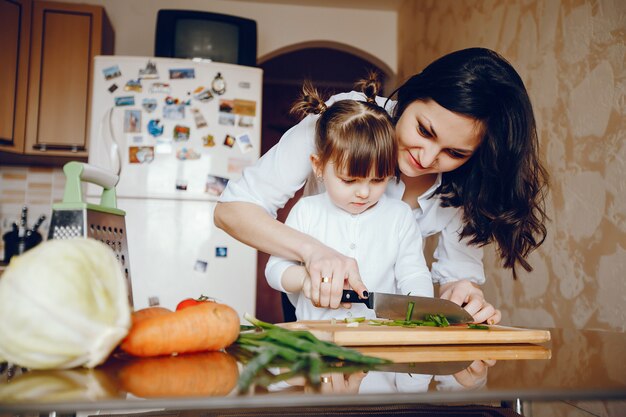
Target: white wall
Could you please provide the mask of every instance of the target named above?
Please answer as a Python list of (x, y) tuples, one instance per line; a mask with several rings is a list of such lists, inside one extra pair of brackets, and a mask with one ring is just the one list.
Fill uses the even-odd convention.
[(344, 7), (320, 7), (304, 5), (291, 5), (273, 3), (269, 1), (197, 0), (62, 0), (66, 2), (97, 4), (105, 8), (115, 32), (115, 55), (152, 56), (154, 49), (154, 37), (156, 18), (159, 9), (184, 9), (206, 11), (235, 15), (256, 20), (258, 27), (258, 56), (260, 60), (278, 50), (299, 43), (308, 43), (314, 41), (343, 43), (375, 57), (387, 65), (393, 72), (397, 74), (397, 11), (391, 10), (357, 9)]

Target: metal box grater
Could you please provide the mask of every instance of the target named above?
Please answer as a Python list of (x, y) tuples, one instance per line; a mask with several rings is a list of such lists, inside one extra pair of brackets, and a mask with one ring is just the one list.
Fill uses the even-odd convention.
[[(48, 239), (67, 239), (77, 237), (89, 237), (100, 241), (108, 245), (113, 251), (121, 267), (126, 279), (130, 306), (133, 307), (132, 285), (125, 222), (125, 212), (117, 208), (115, 189), (119, 177), (111, 173), (94, 166), (78, 162), (69, 162), (63, 168), (66, 178), (63, 203), (54, 204), (48, 236)], [(83, 202), (81, 185), (82, 181), (93, 183), (103, 187), (100, 205)]]

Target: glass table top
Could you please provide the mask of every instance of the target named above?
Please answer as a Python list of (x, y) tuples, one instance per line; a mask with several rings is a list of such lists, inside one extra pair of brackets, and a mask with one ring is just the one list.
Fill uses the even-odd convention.
[(43, 411), (72, 412), (83, 410), (144, 410), (148, 409), (211, 410), (234, 408), (268, 408), (298, 406), (394, 405), (405, 404), (527, 400), (626, 400), (626, 334), (610, 332), (550, 329), (551, 341), (544, 344), (513, 344), (361, 347), (357, 349), (366, 354), (390, 359), (394, 362), (368, 369), (351, 366), (333, 366), (322, 369), (319, 381), (310, 381), (305, 375), (291, 372), (288, 366), (267, 369), (244, 387), (239, 386), (245, 367), (233, 355), (222, 351), (171, 357), (140, 359), (116, 356), (95, 370), (75, 369), (59, 371), (29, 371), (3, 366), (0, 383), (0, 412)]

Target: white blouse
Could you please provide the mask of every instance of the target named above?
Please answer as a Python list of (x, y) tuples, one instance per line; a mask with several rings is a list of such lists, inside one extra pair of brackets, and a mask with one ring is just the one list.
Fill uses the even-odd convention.
[[(410, 208), (406, 203), (383, 195), (377, 204), (362, 213), (353, 215), (337, 207), (326, 193), (302, 198), (291, 210), (285, 224), (313, 237), (341, 253), (357, 260), (361, 277), (368, 290), (374, 292), (409, 294), (418, 296), (433, 297), (433, 287), (430, 274), (423, 255), (422, 238)], [(331, 309), (315, 307), (301, 292), (289, 296), (296, 308), (296, 316), (298, 320), (307, 320), (342, 319), (348, 317), (360, 317), (375, 318), (374, 312), (361, 304), (353, 303), (350, 309), (343, 308)], [(271, 256), (266, 267), (266, 279), (272, 288), (285, 292), (282, 283), (282, 275), (287, 268), (298, 263), (290, 260)]]
[[(254, 203), (262, 207), (275, 218), (276, 213), (305, 183), (312, 174), (310, 155), (315, 152), (315, 124), (318, 116), (309, 115), (285, 133), (278, 143), (273, 147), (252, 166), (245, 168), (240, 179), (229, 181), (226, 188), (220, 198), (221, 202), (247, 202)], [(428, 236), (440, 233), (431, 270), (432, 281), (439, 284), (462, 279), (467, 279), (481, 285), (485, 280), (482, 258), (484, 253), (481, 247), (467, 244), (467, 239), (459, 240), (459, 233), (462, 229), (462, 208), (441, 207), (439, 196), (433, 196), (435, 190), (441, 183), (441, 173), (434, 185), (418, 198), (419, 208), (414, 209), (413, 213), (424, 238)], [(404, 184), (400, 182), (390, 181), (385, 194), (392, 198), (401, 199), (404, 192)], [(364, 94), (357, 92), (336, 94), (328, 101), (327, 105), (342, 99), (364, 100)], [(396, 102), (377, 96), (377, 102), (390, 113)]]

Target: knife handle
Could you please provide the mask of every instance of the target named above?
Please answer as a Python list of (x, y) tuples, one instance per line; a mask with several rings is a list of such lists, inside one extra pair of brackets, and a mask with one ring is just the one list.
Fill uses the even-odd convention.
[(342, 303), (348, 302), (349, 303), (359, 303), (368, 304), (368, 299), (361, 299), (358, 294), (358, 293), (352, 290), (343, 290), (343, 292), (341, 300)]

